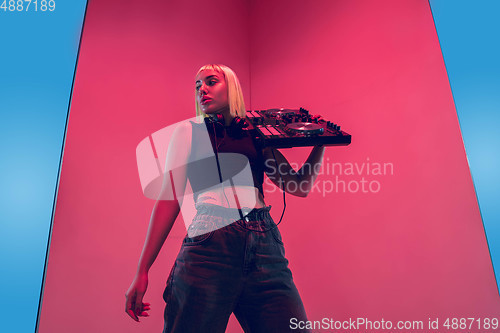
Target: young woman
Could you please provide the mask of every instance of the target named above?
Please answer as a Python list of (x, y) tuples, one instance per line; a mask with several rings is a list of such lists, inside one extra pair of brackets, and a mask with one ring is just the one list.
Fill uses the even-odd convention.
[[(277, 149), (258, 149), (247, 131), (242, 130), (241, 120), (245, 118), (245, 108), (239, 80), (231, 69), (222, 65), (205, 65), (198, 71), (195, 81), (197, 114), (215, 120), (200, 124), (187, 122), (177, 127), (172, 136), (167, 155), (166, 170), (175, 169), (175, 173), (166, 173), (162, 193), (173, 193), (172, 199), (161, 195), (154, 207), (136, 275), (126, 294), (126, 313), (138, 322), (140, 316), (148, 316), (149, 304), (142, 301), (148, 285), (148, 272), (180, 212), (187, 179), (191, 181), (195, 202), (196, 214), (183, 241), (179, 254), (171, 270), (163, 297), (166, 302), (164, 332), (224, 332), (230, 316), (233, 312), (245, 332), (281, 332), (292, 331), (290, 327), (291, 320), (307, 320), (305, 310), (289, 269), (281, 236), (269, 212), (271, 207), (265, 205), (262, 185), (264, 172), (278, 186), (293, 195), (305, 197), (311, 189), (323, 158), (324, 147), (314, 147), (301, 169), (295, 172), (286, 159)], [(251, 171), (250, 181), (236, 181), (229, 184), (216, 169), (193, 162), (203, 156), (201, 136), (208, 134), (210, 139), (208, 145), (220, 168), (223, 153), (233, 153), (243, 155), (248, 159)]]

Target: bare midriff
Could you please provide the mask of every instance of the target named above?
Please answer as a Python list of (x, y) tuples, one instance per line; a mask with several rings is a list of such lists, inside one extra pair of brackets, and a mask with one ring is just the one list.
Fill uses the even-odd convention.
[(224, 187), (224, 191), (222, 188), (216, 188), (209, 191), (203, 192), (198, 195), (196, 204), (211, 204), (229, 208), (261, 208), (266, 206), (262, 195), (257, 188), (250, 186), (236, 186), (232, 187)]

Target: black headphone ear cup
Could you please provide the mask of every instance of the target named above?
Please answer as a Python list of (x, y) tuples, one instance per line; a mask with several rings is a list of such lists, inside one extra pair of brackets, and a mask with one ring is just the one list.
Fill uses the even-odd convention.
[[(214, 118), (210, 116), (204, 118), (205, 124), (206, 122), (207, 127), (210, 131), (214, 131), (214, 133), (217, 137), (221, 137), (224, 136), (224, 129), (225, 131), (223, 120), (224, 119), (222, 115), (219, 115), (221, 116), (220, 118), (217, 114), (217, 119)], [(221, 121), (222, 118), (222, 123)]]
[(243, 128), (247, 127), (249, 123), (246, 123), (245, 119), (243, 119), (238, 116), (236, 116), (232, 121), (230, 127), (228, 128), (228, 132), (230, 136), (234, 137), (238, 137), (244, 134)]
[(232, 127), (233, 125), (236, 130), (244, 130), (242, 129), (248, 127), (248, 124), (244, 118), (239, 118), (241, 117), (237, 116), (233, 119), (232, 123)]
[(219, 113), (220, 114), (216, 114), (217, 122), (221, 124), (223, 127), (225, 124), (225, 120), (223, 115)]

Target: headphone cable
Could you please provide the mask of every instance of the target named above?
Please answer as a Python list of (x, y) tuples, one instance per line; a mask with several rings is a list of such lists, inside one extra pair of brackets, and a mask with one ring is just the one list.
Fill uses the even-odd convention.
[[(276, 225), (276, 228), (281, 222), (286, 208), (285, 191), (284, 186), (284, 182), (282, 179), (282, 177), (279, 169), (281, 168), (277, 167), (280, 178), (279, 183), (283, 193), (283, 204), (284, 204), (282, 213), (279, 221)], [(274, 148), (271, 148), (271, 151), (276, 164), (277, 166), (277, 163), (274, 152)]]
[[(219, 160), (218, 156), (218, 152), (217, 135), (215, 127), (215, 122), (212, 122), (213, 133), (214, 135), (214, 140), (216, 148), (215, 152), (217, 165), (219, 178), (222, 191), (226, 200), (229, 208), (230, 205), (228, 199), (225, 193), (221, 172)], [(241, 216), (241, 211), (240, 214)]]

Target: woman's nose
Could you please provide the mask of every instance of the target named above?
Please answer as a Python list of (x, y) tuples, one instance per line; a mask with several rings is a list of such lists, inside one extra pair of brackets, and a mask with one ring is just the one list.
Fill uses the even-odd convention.
[(204, 84), (202, 84), (199, 89), (199, 93), (202, 95), (206, 94), (207, 90), (206, 89), (206, 85)]

